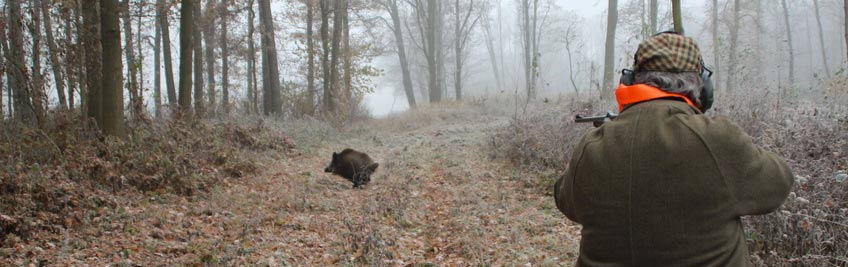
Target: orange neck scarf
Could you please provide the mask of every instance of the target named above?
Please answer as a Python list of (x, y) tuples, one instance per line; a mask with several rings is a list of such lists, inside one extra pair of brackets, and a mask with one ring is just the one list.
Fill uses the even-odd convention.
[(628, 105), (634, 104), (651, 100), (662, 98), (679, 98), (683, 100), (688, 104), (696, 109), (700, 110), (689, 98), (681, 94), (671, 93), (664, 91), (652, 86), (644, 84), (637, 84), (629, 86), (622, 84), (621, 83), (615, 92), (617, 101), (619, 104), (619, 113)]

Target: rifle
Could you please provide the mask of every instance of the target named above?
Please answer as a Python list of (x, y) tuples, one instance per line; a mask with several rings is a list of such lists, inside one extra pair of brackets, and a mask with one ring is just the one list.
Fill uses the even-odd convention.
[(604, 116), (586, 117), (584, 117), (580, 115), (576, 115), (575, 118), (575, 122), (577, 123), (592, 122), (594, 127), (599, 127), (605, 122), (608, 120), (613, 120), (617, 118), (618, 114), (608, 111)]

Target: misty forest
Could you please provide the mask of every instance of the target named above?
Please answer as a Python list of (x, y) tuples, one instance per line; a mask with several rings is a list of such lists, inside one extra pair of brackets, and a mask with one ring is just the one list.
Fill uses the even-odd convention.
[[(767, 215), (741, 217), (749, 261), (755, 266), (848, 266), (848, 0), (837, 0), (157, 0), (0, 0), (0, 231), (0, 266), (574, 266), (580, 252), (581, 225), (566, 218), (554, 202), (554, 183), (565, 174), (580, 139), (595, 126), (574, 121), (576, 115), (595, 116), (618, 111), (615, 93), (623, 69), (632, 67), (637, 46), (658, 33), (673, 30), (697, 41), (704, 65), (714, 72), (715, 102), (707, 117), (725, 117), (740, 127), (759, 146), (782, 157), (793, 171), (794, 185), (782, 206)], [(353, 154), (366, 172), (344, 177), (340, 170)]]

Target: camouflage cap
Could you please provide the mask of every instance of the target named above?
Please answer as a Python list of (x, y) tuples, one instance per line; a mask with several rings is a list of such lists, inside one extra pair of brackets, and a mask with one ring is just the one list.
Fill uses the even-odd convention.
[(691, 38), (675, 33), (661, 33), (644, 41), (640, 44), (634, 57), (634, 65), (633, 67), (635, 71), (689, 72), (701, 72), (701, 55), (698, 47), (695, 41)]

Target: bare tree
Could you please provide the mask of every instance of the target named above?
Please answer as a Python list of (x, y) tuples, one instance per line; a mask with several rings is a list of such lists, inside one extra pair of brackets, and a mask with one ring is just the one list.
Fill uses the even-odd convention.
[(673, 17), (674, 29), (677, 33), (684, 34), (684, 30), (682, 22), (682, 16), (681, 5), (680, 0), (672, 0)]
[[(715, 70), (720, 73), (720, 56), (719, 52), (720, 44), (720, 39), (718, 35), (718, 0), (712, 0), (711, 20), (712, 39), (713, 37), (712, 47), (714, 60)], [(721, 75), (714, 75), (715, 84), (721, 84), (720, 79)]]
[(483, 20), (484, 36), (489, 57), (492, 68), (496, 81), (496, 86), (497, 90), (502, 90), (503, 84), (499, 64), (500, 64), (495, 49), (493, 42), (494, 37), (492, 35), (490, 25), (491, 21), (487, 18)]
[(651, 35), (655, 35), (657, 34), (658, 22), (658, 4), (657, 0), (650, 0), (650, 33)]
[[(787, 34), (787, 38), (789, 51), (789, 78), (790, 88), (794, 87), (795, 83), (794, 62), (794, 53), (793, 46), (792, 33), (789, 19), (790, 19), (786, 2), (786, 0), (781, 0), (781, 4), (783, 9), (784, 19)], [(731, 76), (733, 70), (731, 68)]]
[[(208, 0), (205, 9), (205, 15), (202, 21), (205, 26), (203, 29), (203, 38), (206, 46), (205, 50), (207, 90), (208, 99), (210, 111), (214, 113), (216, 112), (217, 100), (215, 72), (216, 68), (216, 60), (214, 51), (217, 46), (215, 38), (215, 20), (217, 17), (216, 0)], [(202, 89), (198, 90), (202, 94)], [(198, 98), (202, 101), (202, 96)]]
[[(195, 113), (199, 116), (205, 115), (206, 113), (203, 96), (204, 85), (203, 72), (203, 27), (209, 27), (208, 25), (204, 26), (203, 17), (203, 13), (201, 12), (200, 1), (195, 5), (193, 5), (193, 16), (194, 28), (192, 32), (193, 40), (195, 40), (193, 43), (193, 76), (194, 82), (193, 87), (193, 96), (195, 109)], [(210, 105), (213, 112), (214, 112), (214, 105)], [(214, 102), (214, 100), (210, 100), (210, 104)]]
[(30, 99), (29, 89), (27, 88), (26, 75), (26, 68), (24, 64), (25, 53), (23, 45), (23, 35), (22, 31), (23, 27), (21, 16), (21, 12), (20, 1), (10, 1), (6, 3), (8, 9), (9, 43), (8, 47), (9, 53), (9, 65), (7, 69), (7, 77), (13, 103), (14, 113), (10, 112), (17, 120), (28, 123), (33, 122), (34, 116), (33, 104)]
[(823, 30), (819, 8), (818, 0), (813, 0), (818, 30), (821, 51), (826, 77), (831, 78), (831, 72), (828, 63), (828, 59), (826, 54), (826, 50), (825, 41), (823, 35)]
[(178, 103), (172, 64), (172, 58), (170, 36), (170, 21), (169, 17), (170, 5), (170, 0), (166, 4), (166, 0), (157, 0), (158, 14), (157, 16), (160, 20), (160, 29), (162, 32), (162, 45), (164, 57), (165, 79), (169, 105), (173, 106)]
[(132, 22), (130, 14), (130, 0), (123, 0), (120, 5), (122, 17), (124, 36), (124, 52), (127, 64), (127, 74), (128, 80), (127, 87), (130, 98), (130, 104), (133, 118), (140, 118), (143, 111), (143, 104), (141, 101), (141, 95), (139, 92), (139, 87), (138, 72), (141, 62), (137, 61), (132, 38), (133, 37), (131, 24)]
[(398, 5), (398, 0), (386, 0), (378, 2), (389, 14), (392, 20), (391, 24), (386, 22), (387, 27), (391, 30), (395, 38), (396, 52), (398, 56), (402, 74), (404, 90), (408, 103), (411, 108), (415, 108), (416, 103), (409, 66), (409, 63), (407, 57), (405, 43), (403, 37), (403, 33)]
[(160, 20), (163, 19), (158, 15), (160, 7), (157, 6), (157, 16), (155, 17), (154, 28), (155, 33), (154, 36), (154, 110), (156, 118), (162, 118), (161, 109), (162, 104), (161, 97), (161, 43), (162, 35), (161, 24)]
[(305, 3), (307, 11), (306, 20), (307, 26), (306, 30), (307, 46), (307, 89), (307, 93), (306, 100), (307, 108), (304, 112), (308, 115), (313, 116), (315, 115), (315, 107), (314, 100), (316, 95), (315, 84), (315, 51), (313, 33), (315, 2), (314, 0), (305, 0)]
[(228, 86), (229, 80), (228, 74), (229, 68), (228, 53), (229, 55), (228, 44), (228, 35), (227, 20), (229, 19), (228, 2), (231, 0), (221, 0), (218, 14), (220, 15), (221, 23), (221, 35), (220, 40), (222, 64), (222, 93), (221, 106), (222, 110), (225, 114), (229, 114), (229, 90)]
[(541, 32), (538, 13), (539, 7), (539, 0), (521, 0), (519, 4), (520, 14), (520, 25), (522, 37), (522, 41), (525, 81), (528, 101), (536, 97), (537, 94), (536, 81), (539, 76), (539, 39), (541, 36)]
[(725, 87), (729, 93), (733, 93), (734, 89), (737, 64), (737, 49), (739, 40), (740, 12), (740, 0), (733, 0), (734, 4), (733, 15), (730, 36), (730, 53), (728, 69), (728, 74)]
[(121, 32), (119, 25), (119, 12), (117, 0), (100, 0), (101, 33), (102, 57), (102, 83), (101, 87), (102, 93), (102, 115), (103, 121), (98, 123), (102, 126), (103, 132), (108, 135), (117, 136), (123, 136), (123, 103), (122, 78), (121, 46), (120, 42)]
[(330, 0), (319, 0), (320, 2), (321, 18), (322, 22), (320, 30), (320, 34), (322, 45), (322, 62), (321, 62), (323, 74), (323, 107), (324, 111), (334, 111), (333, 95), (331, 81), (329, 78), (331, 76), (330, 65), (330, 44), (331, 40), (329, 34), (329, 18), (331, 10), (330, 9)]
[(58, 54), (59, 52), (55, 42), (53, 33), (52, 20), (49, 12), (50, 6), (46, 0), (39, 0), (40, 4), (39, 8), (44, 19), (43, 25), (47, 41), (49, 57), (53, 73), (53, 77), (57, 92), (59, 104), (59, 109), (65, 111), (68, 109), (68, 104), (64, 89), (64, 80), (61, 69), (61, 64), (58, 59)]
[[(135, 97), (137, 106), (135, 106), (137, 112), (138, 118), (143, 119), (145, 118), (144, 91), (144, 81), (145, 81), (143, 64), (145, 63), (142, 38), (142, 16), (137, 14), (136, 19), (138, 31), (136, 32), (137, 54), (136, 61), (135, 63), (137, 66), (139, 80)], [(140, 13), (143, 13), (142, 8), (146, 3), (137, 2), (136, 4)]]
[(609, 0), (607, 26), (604, 71), (601, 98), (606, 99), (612, 96), (613, 88), (614, 70), (614, 62), (615, 34), (618, 14), (617, 9), (617, 0)]
[[(32, 9), (31, 17), (33, 26), (29, 27), (32, 39), (32, 47), (31, 51), (32, 69), (31, 73), (32, 81), (30, 89), (30, 94), (37, 123), (41, 127), (45, 122), (45, 108), (47, 105), (46, 101), (47, 99), (45, 92), (45, 84), (41, 68), (41, 21), (39, 13), (34, 11), (36, 9)], [(33, 0), (30, 0), (29, 3), (31, 7), (37, 6)]]
[[(3, 16), (4, 12), (0, 12), (0, 121), (4, 120), (5, 116), (3, 108), (3, 87), (4, 83), (2, 79), (4, 74), (6, 74), (7, 67), (6, 62), (6, 57), (9, 56), (8, 49), (7, 45), (6, 24), (5, 16)], [(6, 75), (6, 79), (9, 80), (9, 75)]]
[[(79, 3), (73, 3), (70, 7), (61, 9), (61, 13), (65, 24), (64, 28), (65, 32), (65, 42), (72, 45), (64, 46), (65, 52), (64, 63), (66, 66), (67, 92), (68, 100), (68, 108), (73, 113), (76, 107), (76, 94), (81, 94), (85, 91), (81, 87), (80, 78), (83, 72), (84, 65), (84, 61), (81, 56), (83, 54), (80, 35), (76, 34), (74, 30), (78, 32), (82, 24), (80, 21)], [(80, 100), (84, 99), (82, 96)]]
[(267, 115), (282, 113), (280, 93), (280, 85), (278, 65), (275, 41), (275, 34), (269, 0), (260, 0), (260, 18), (262, 27), (260, 28), (262, 36), (262, 53), (264, 104), (264, 114)]
[(436, 72), (438, 81), (438, 90), (440, 94), (440, 98), (447, 96), (446, 83), (445, 58), (449, 50), (450, 49), (445, 49), (444, 40), (445, 39), (444, 30), (445, 23), (443, 3), (447, 1), (436, 1), (435, 23), (434, 27), (435, 39), (435, 47), (437, 48), (435, 51)]
[(102, 49), (100, 27), (100, 12), (98, 7), (100, 6), (99, 0), (95, 1), (95, 8), (81, 8), (83, 17), (84, 29), (82, 32), (83, 37), (85, 60), (86, 88), (87, 94), (86, 107), (88, 117), (93, 118), (102, 127), (103, 118), (102, 117), (102, 104), (103, 100), (102, 95), (102, 63), (101, 59), (102, 55)]
[(338, 66), (339, 62), (339, 52), (342, 30), (343, 14), (343, 10), (346, 9), (346, 0), (335, 0), (332, 40), (331, 44), (330, 59), (330, 77), (324, 79), (329, 79), (331, 95), (331, 99), (330, 103), (334, 103), (328, 106), (328, 111), (335, 112), (337, 107), (335, 105), (336, 101), (338, 101), (338, 84), (339, 70)]
[(247, 10), (248, 8), (248, 61), (248, 92), (250, 107), (253, 113), (258, 114), (258, 93), (256, 83), (257, 83), (256, 72), (256, 62), (255, 53), (256, 55), (254, 40), (254, 22), (255, 18), (254, 7), (254, 0), (249, 0)]
[(438, 70), (440, 49), (437, 36), (440, 34), (438, 29), (439, 19), (438, 13), (439, 9), (437, 0), (415, 0), (410, 2), (414, 10), (418, 31), (421, 41), (420, 47), (426, 60), (428, 76), (428, 89), (429, 101), (432, 103), (440, 102), (442, 94)]
[(575, 78), (576, 71), (574, 67), (573, 60), (572, 43), (578, 40), (577, 29), (578, 25), (575, 23), (570, 23), (567, 27), (563, 37), (565, 44), (567, 54), (568, 58), (569, 74), (569, 79), (574, 89), (577, 98), (580, 98), (580, 90), (576, 83)]
[[(460, 14), (463, 12), (460, 7), (460, 0), (455, 0), (455, 32), (454, 40), (455, 58), (455, 70), (454, 84), (456, 96), (456, 100), (462, 101), (462, 84), (463, 66), (466, 56), (464, 50), (467, 46), (473, 29), (480, 17), (479, 13), (472, 21), (471, 17), (474, 12), (474, 1), (470, 0), (466, 12), (463, 16)], [(461, 15), (465, 18), (460, 19)]]
[(191, 113), (192, 85), (192, 74), (193, 34), (194, 27), (193, 26), (194, 0), (182, 0), (180, 12), (180, 61), (179, 69), (180, 73), (179, 78), (179, 115), (183, 118), (189, 118)]
[(344, 103), (349, 110), (355, 107), (355, 103), (353, 103), (352, 73), (353, 71), (353, 51), (350, 44), (350, 36), (349, 15), (350, 3), (348, 0), (344, 0), (344, 7), (341, 11), (342, 27), (342, 45), (341, 52), (342, 56), (343, 74), (342, 81), (343, 87), (341, 87), (344, 93)]

